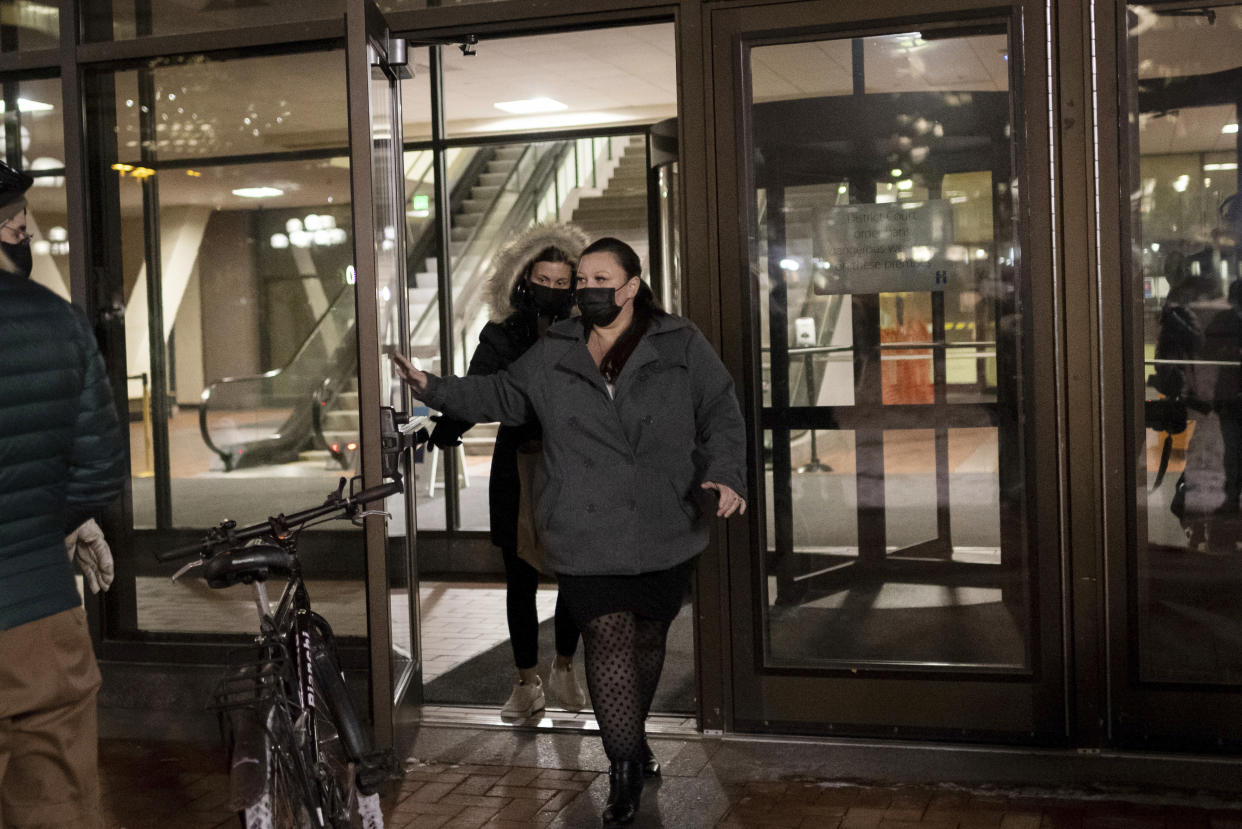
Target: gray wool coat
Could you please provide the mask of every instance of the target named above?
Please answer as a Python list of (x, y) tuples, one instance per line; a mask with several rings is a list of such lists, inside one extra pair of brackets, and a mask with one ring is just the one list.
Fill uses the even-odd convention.
[(519, 424), (536, 416), (543, 426), (543, 448), (547, 477), (540, 496), (537, 522), (548, 560), (556, 572), (574, 575), (633, 574), (667, 569), (697, 555), (707, 545), (715, 498), (699, 487), (704, 480), (725, 484), (746, 498), (745, 428), (730, 376), (704, 336), (686, 319), (671, 315), (655, 318), (616, 380), (615, 397), (610, 397), (604, 379), (589, 353), (579, 319), (561, 321), (507, 370), (494, 375), (440, 378), (430, 375), (424, 403), (462, 421)]

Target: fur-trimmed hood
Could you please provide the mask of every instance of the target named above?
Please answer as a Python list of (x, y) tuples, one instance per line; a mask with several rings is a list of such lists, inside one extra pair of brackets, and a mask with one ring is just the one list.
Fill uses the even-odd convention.
[(501, 323), (515, 311), (511, 300), (514, 287), (529, 260), (548, 247), (557, 247), (568, 255), (575, 263), (590, 240), (585, 231), (573, 224), (563, 223), (559, 224), (538, 224), (531, 227), (505, 245), (492, 260), (492, 272), (485, 288), (484, 298), (489, 308), (489, 317), (492, 322)]

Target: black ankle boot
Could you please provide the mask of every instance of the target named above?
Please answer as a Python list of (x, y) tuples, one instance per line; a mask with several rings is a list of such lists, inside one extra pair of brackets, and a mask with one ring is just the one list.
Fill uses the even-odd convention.
[(659, 761), (655, 756), (645, 737), (642, 743), (643, 762), (642, 769), (643, 777), (648, 778), (657, 777), (661, 775), (661, 767)]
[(639, 806), (643, 784), (642, 763), (638, 761), (629, 760), (613, 762), (610, 767), (609, 780), (609, 796), (602, 817), (605, 826), (620, 826), (632, 822)]

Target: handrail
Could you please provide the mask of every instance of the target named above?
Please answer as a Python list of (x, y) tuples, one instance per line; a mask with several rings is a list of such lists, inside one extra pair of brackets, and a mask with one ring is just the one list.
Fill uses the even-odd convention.
[[(567, 154), (573, 142), (557, 141), (535, 162), (536, 166), (527, 182), (518, 193), (517, 200), (502, 220), (501, 226), (485, 239), (491, 248), (478, 258), (479, 263), (490, 262), (496, 251), (508, 242), (518, 226), (527, 227), (535, 215), (534, 211), (549, 186), (555, 182), (560, 163)], [(466, 281), (461, 290), (461, 302), (454, 302), (454, 324), (460, 323), (466, 315), (467, 300), (481, 291), (482, 280), (476, 278)], [(469, 245), (479, 238), (478, 233), (496, 207), (494, 201), (487, 214), (471, 234)]]
[[(478, 257), (479, 263), (488, 262), (495, 248), (507, 241), (517, 217), (522, 216), (532, 204), (537, 204), (559, 164), (560, 159), (567, 153), (571, 142), (561, 141), (553, 144), (536, 162), (536, 167), (519, 193), (518, 200), (505, 218), (501, 228), (489, 235), (493, 249)], [(480, 221), (471, 229), (458, 260), (465, 260), (480, 238), (479, 233), (493, 215), (501, 195), (522, 169), (522, 162), (536, 145), (531, 144), (525, 147)], [(474, 271), (467, 279), (453, 280), (458, 293), (455, 297), (453, 319), (455, 325), (460, 323), (465, 316), (468, 304), (481, 289), (480, 272)], [(434, 305), (429, 302), (411, 328), (410, 337), (411, 345), (431, 317)], [(537, 189), (539, 196), (531, 195)]]
[[(496, 151), (494, 147), (480, 147), (462, 172), (449, 195), (448, 214), (453, 215), (459, 209), (488, 163), (495, 158)], [(409, 246), (406, 258), (407, 268), (428, 258), (428, 253), (434, 249), (437, 237), (434, 228), (435, 222), (425, 227), (417, 240)]]

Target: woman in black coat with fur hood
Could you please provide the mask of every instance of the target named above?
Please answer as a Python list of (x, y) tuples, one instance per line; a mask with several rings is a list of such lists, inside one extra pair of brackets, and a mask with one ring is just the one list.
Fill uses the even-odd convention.
[[(490, 315), (468, 369), (468, 375), (490, 375), (506, 369), (542, 336), (551, 323), (568, 317), (574, 307), (572, 285), (578, 257), (589, 241), (584, 231), (570, 224), (549, 225), (539, 224), (514, 239), (497, 254), (486, 290)], [(541, 425), (533, 421), (520, 426), (500, 426), (494, 447), (489, 486), (491, 541), (502, 550), (507, 582), (506, 598), (508, 626), (517, 674), (514, 687), (501, 712), (506, 717), (527, 718), (545, 707), (544, 686), (537, 672), (539, 623), (535, 601), (540, 572), (519, 555), (518, 525), (521, 490), (518, 468), (518, 452), (539, 456)], [(572, 669), (579, 633), (558, 596), (554, 622), (556, 654), (548, 670), (548, 687), (555, 701), (568, 711), (579, 711), (587, 702)], [(456, 445), (472, 424), (443, 417), (429, 439), (442, 450)]]

